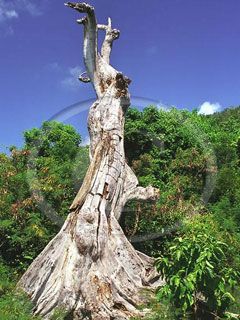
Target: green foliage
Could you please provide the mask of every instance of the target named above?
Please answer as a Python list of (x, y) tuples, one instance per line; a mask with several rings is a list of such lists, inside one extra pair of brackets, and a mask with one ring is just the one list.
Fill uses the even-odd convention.
[[(167, 279), (167, 285), (157, 293), (161, 298), (161, 302), (148, 305), (154, 312), (145, 319), (185, 319), (183, 314), (197, 306), (200, 311), (199, 297), (205, 297), (204, 308), (222, 314), (227, 307), (229, 311), (240, 313), (240, 292), (236, 281), (240, 265), (240, 107), (223, 111), (210, 116), (198, 115), (196, 111), (190, 112), (173, 108), (167, 112), (151, 106), (141, 112), (133, 108), (128, 110), (125, 127), (125, 146), (128, 162), (137, 175), (142, 186), (152, 185), (160, 189), (160, 197), (157, 203), (132, 201), (128, 203), (121, 218), (122, 227), (137, 249), (154, 256), (159, 257), (158, 266)], [(73, 127), (56, 122), (44, 122), (41, 127), (24, 132), (25, 143), (21, 150), (11, 146), (11, 156), (0, 153), (0, 319), (34, 319), (30, 314), (31, 305), (12, 291), (18, 277), (57, 232), (68, 211), (71, 201), (81, 185), (89, 163), (87, 147), (80, 147), (81, 137)], [(62, 319), (65, 315), (63, 310), (56, 310), (55, 319)], [(14, 310), (10, 315), (10, 305), (15, 310), (23, 303), (19, 317)], [(57, 221), (53, 218), (54, 214), (61, 218)], [(199, 319), (206, 319), (205, 315), (198, 315)], [(232, 294), (237, 301), (232, 305)], [(181, 290), (188, 293), (180, 296)], [(232, 291), (234, 285), (236, 293)]]
[(74, 128), (70, 125), (63, 124), (55, 121), (49, 122), (43, 122), (43, 123), (40, 129), (36, 128), (33, 129), (24, 133), (25, 140), (26, 144), (26, 148), (31, 150), (36, 149), (40, 157), (47, 157), (51, 155), (60, 160), (62, 160), (75, 157), (77, 153), (77, 148), (81, 142), (81, 138)]
[(40, 320), (40, 317), (36, 317), (31, 314), (32, 306), (31, 302), (29, 300), (25, 295), (25, 294), (18, 292), (12, 292), (12, 291), (7, 294), (1, 297), (0, 298), (0, 319), (3, 320)]
[(63, 308), (60, 307), (56, 308), (53, 314), (50, 319), (51, 320), (64, 320), (68, 319), (67, 317), (69, 313), (70, 312), (68, 312)]
[(239, 280), (239, 273), (229, 265), (229, 258), (231, 258), (231, 253), (227, 244), (217, 238), (222, 234), (217, 232), (215, 224), (211, 221), (211, 217), (202, 217), (200, 216), (193, 219), (187, 226), (183, 235), (176, 238), (166, 247), (165, 255), (157, 259), (157, 267), (163, 277), (165, 277), (166, 285), (158, 290), (158, 297), (160, 301), (163, 298), (168, 298), (174, 301), (175, 305), (181, 308), (184, 313), (191, 310), (197, 312), (200, 302), (205, 303), (208, 310), (221, 316), (234, 300), (232, 290), (237, 284)]
[[(55, 122), (44, 122), (41, 128), (37, 129), (35, 128), (25, 132), (25, 144), (21, 151), (12, 146), (10, 158), (0, 153), (0, 253), (5, 264), (12, 266), (20, 272), (26, 268), (33, 259), (37, 256), (59, 229), (59, 220), (53, 219), (55, 217), (62, 217), (62, 222), (68, 213), (68, 209), (74, 196), (81, 184), (88, 165), (88, 148), (79, 146), (81, 139), (79, 135), (73, 127)], [(49, 213), (50, 214), (46, 214), (46, 207)]]
[(14, 271), (12, 270), (8, 267), (0, 260), (0, 276), (1, 274), (0, 281), (0, 297), (8, 291), (11, 290), (14, 285), (13, 282), (14, 275)]
[(130, 319), (133, 320), (142, 320), (140, 319), (149, 320), (174, 320), (179, 319), (180, 314), (179, 312), (173, 305), (170, 301), (166, 299), (162, 299), (161, 302), (157, 301), (156, 297), (154, 298), (149, 297), (148, 302), (146, 305), (141, 306), (140, 310), (145, 313), (144, 317), (134, 317)]
[[(221, 113), (210, 116), (199, 115), (195, 112), (181, 111), (174, 109), (166, 112), (150, 107), (141, 112), (134, 109), (130, 109), (127, 116), (125, 142), (126, 154), (132, 167), (139, 178), (140, 184), (145, 186), (151, 184), (160, 188), (160, 198), (156, 205), (133, 203), (129, 204), (130, 209), (124, 214), (122, 225), (131, 238), (137, 219), (140, 215), (136, 236), (140, 239), (158, 235), (155, 239), (133, 244), (136, 248), (149, 254), (157, 256), (161, 255), (161, 265), (165, 262), (168, 269), (169, 284), (161, 291), (161, 298), (167, 297), (183, 310), (190, 310), (197, 302), (193, 299), (197, 295), (205, 295), (208, 309), (220, 313), (231, 305), (232, 311), (236, 309), (232, 306), (231, 287), (236, 287), (236, 280), (240, 264), (239, 232), (240, 224), (240, 151), (240, 124), (239, 120), (240, 108), (229, 109)], [(188, 294), (181, 297), (172, 277), (184, 287), (186, 282), (194, 281), (194, 286), (187, 289)], [(206, 214), (209, 219), (200, 221), (194, 219), (195, 215)], [(216, 261), (214, 257), (219, 249), (225, 254)], [(189, 226), (188, 230), (181, 228), (181, 222), (184, 218)], [(193, 250), (197, 260), (197, 264), (188, 253), (188, 249)], [(183, 270), (194, 280), (184, 279), (181, 274)], [(179, 262), (176, 246), (184, 252)], [(181, 229), (183, 243), (179, 243), (179, 233)], [(209, 270), (205, 267), (208, 262), (213, 266), (213, 270), (208, 266)], [(200, 278), (198, 268), (203, 270)], [(203, 205), (209, 201), (208, 207)], [(141, 213), (134, 215), (137, 210)], [(239, 290), (235, 296), (238, 298)]]

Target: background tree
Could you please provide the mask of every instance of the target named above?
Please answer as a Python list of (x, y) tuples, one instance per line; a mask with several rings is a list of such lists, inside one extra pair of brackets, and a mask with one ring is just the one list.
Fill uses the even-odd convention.
[[(137, 174), (142, 185), (149, 183), (161, 187), (160, 197), (156, 204), (144, 203), (136, 200), (128, 203), (123, 213), (121, 224), (125, 233), (129, 238), (136, 249), (158, 257), (168, 258), (170, 262), (180, 268), (170, 269), (172, 273), (167, 279), (178, 278), (178, 271), (192, 266), (191, 256), (187, 255), (186, 260), (182, 259), (180, 265), (174, 247), (170, 253), (169, 249), (181, 241), (183, 252), (185, 244), (194, 251), (198, 250), (198, 244), (192, 239), (211, 236), (212, 243), (223, 242), (228, 246), (224, 251), (226, 256), (213, 270), (213, 279), (215, 284), (225, 281), (225, 286), (221, 285), (221, 291), (217, 301), (223, 305), (217, 312), (223, 313), (225, 309), (238, 314), (240, 303), (238, 285), (234, 285), (234, 291), (221, 271), (238, 272), (240, 265), (239, 246), (240, 240), (239, 225), (239, 185), (238, 180), (240, 176), (238, 146), (239, 128), (239, 108), (229, 109), (222, 113), (209, 116), (197, 115), (195, 111), (170, 110), (166, 112), (155, 108), (155, 118), (151, 118), (151, 124), (143, 114), (149, 113), (148, 108), (142, 112), (135, 109), (129, 109), (126, 119), (125, 134), (126, 155), (130, 164)], [(29, 165), (34, 161), (33, 167), (40, 191), (54, 210), (65, 219), (66, 213), (61, 207), (70, 207), (72, 195), (82, 183), (84, 174), (87, 169), (88, 148), (79, 146), (80, 137), (76, 142), (76, 131), (72, 128), (73, 135), (70, 144), (74, 146), (76, 157), (72, 156), (71, 148), (66, 149), (64, 158), (49, 150), (44, 154), (38, 153), (34, 144), (18, 149), (13, 147), (10, 155), (0, 155), (0, 218), (0, 318), (9, 320), (22, 319), (35, 319), (29, 313), (30, 305), (25, 298), (12, 294), (17, 279), (30, 263), (40, 252), (51, 238), (59, 231), (59, 227), (41, 212), (38, 201), (32, 196), (28, 179)], [(156, 313), (153, 319), (175, 319), (183, 316), (184, 311), (190, 318), (193, 307), (189, 304), (186, 312), (184, 301), (179, 299), (174, 290), (169, 292), (170, 299), (165, 302), (162, 295), (160, 302), (150, 306)], [(217, 178), (216, 184), (208, 204), (203, 204), (201, 198), (204, 181), (208, 169), (206, 147), (201, 146), (193, 128), (197, 127), (200, 139), (205, 132), (206, 145), (216, 153)], [(217, 314), (213, 303), (205, 305), (199, 300), (198, 307), (204, 308), (203, 319)], [(65, 136), (68, 126), (61, 124), (47, 124), (48, 129), (57, 127)], [(142, 128), (146, 128), (144, 138), (148, 137), (149, 144), (139, 144)], [(41, 128), (32, 130), (42, 132), (42, 141), (47, 140), (48, 131)], [(212, 288), (211, 280), (206, 282), (205, 292), (211, 292)], [(236, 300), (220, 298), (229, 291)], [(198, 291), (200, 282), (197, 286), (191, 286), (187, 294)], [(229, 154), (229, 145), (232, 149), (231, 161), (222, 154)], [(152, 141), (158, 131), (161, 144), (158, 139)], [(128, 148), (128, 139), (132, 139), (131, 149)], [(179, 277), (179, 287), (185, 278)], [(228, 144), (218, 143), (227, 138)], [(168, 139), (173, 143), (166, 144), (164, 139)], [(177, 143), (181, 146), (181, 152), (177, 150)], [(20, 314), (19, 307), (24, 304), (27, 308), (21, 308)], [(168, 132), (169, 137), (162, 135), (164, 132)], [(177, 122), (174, 118), (185, 120)], [(131, 117), (134, 112), (138, 117)], [(168, 161), (164, 161), (167, 153)], [(215, 244), (212, 248), (214, 254)]]

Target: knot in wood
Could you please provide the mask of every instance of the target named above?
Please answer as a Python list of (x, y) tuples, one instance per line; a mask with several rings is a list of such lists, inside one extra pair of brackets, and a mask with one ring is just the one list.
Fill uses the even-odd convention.
[(117, 29), (112, 29), (111, 32), (112, 39), (114, 40), (118, 39), (120, 35), (120, 31)]
[(116, 97), (118, 98), (127, 95), (128, 91), (127, 92), (128, 86), (128, 84), (130, 79), (124, 76), (122, 73), (118, 72), (116, 75), (115, 82), (116, 83), (115, 86), (117, 90), (117, 91)]

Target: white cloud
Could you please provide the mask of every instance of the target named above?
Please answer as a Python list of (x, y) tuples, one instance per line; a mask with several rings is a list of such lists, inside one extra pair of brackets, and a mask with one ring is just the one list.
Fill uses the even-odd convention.
[(0, 23), (7, 23), (7, 21), (18, 18), (22, 12), (26, 12), (30, 14), (32, 16), (38, 16), (42, 14), (43, 13), (41, 8), (45, 2), (45, 0), (43, 0), (37, 4), (36, 5), (36, 0), (0, 0)]
[(12, 21), (15, 20), (20, 17), (22, 13), (27, 13), (32, 16), (35, 17), (43, 14), (42, 8), (43, 9), (45, 5), (47, 0), (43, 0), (39, 1), (35, 0), (0, 0), (0, 37), (6, 37), (11, 36), (14, 34), (14, 30)]
[(211, 103), (207, 101), (203, 103), (203, 104), (199, 106), (199, 110), (198, 113), (199, 114), (209, 115), (219, 111), (223, 108), (221, 106), (218, 102), (214, 103)]
[(68, 69), (66, 77), (61, 81), (61, 84), (64, 88), (69, 89), (75, 90), (75, 89), (79, 88), (79, 82), (78, 78), (82, 71), (81, 67), (80, 66), (76, 66)]
[(16, 10), (9, 10), (5, 12), (5, 13), (6, 18), (12, 19), (13, 18), (18, 18), (18, 12), (17, 14)]
[(12, 8), (11, 7), (11, 3), (9, 6), (9, 2), (7, 2), (4, 0), (0, 0), (0, 22), (3, 22), (14, 18), (18, 18), (18, 14), (16, 10)]
[(43, 13), (39, 6), (35, 3), (37, 1), (29, 0), (17, 0), (17, 1), (21, 7), (31, 15), (34, 16), (39, 16), (43, 14)]

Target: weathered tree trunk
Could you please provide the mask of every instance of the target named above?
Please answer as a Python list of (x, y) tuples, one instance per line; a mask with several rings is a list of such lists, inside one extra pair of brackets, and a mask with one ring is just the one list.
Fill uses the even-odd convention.
[[(69, 310), (73, 319), (128, 319), (131, 315), (138, 314), (136, 307), (142, 300), (141, 289), (152, 287), (156, 274), (153, 265), (153, 259), (135, 250), (125, 236), (118, 222), (122, 210), (127, 201), (131, 199), (150, 199), (155, 200), (158, 196), (158, 190), (152, 187), (143, 188), (138, 186), (138, 181), (130, 167), (126, 164), (124, 152), (124, 120), (126, 111), (130, 103), (128, 88), (130, 80), (112, 67), (109, 63), (110, 54), (113, 41), (119, 37), (119, 30), (112, 29), (110, 18), (107, 25), (97, 25), (93, 6), (83, 3), (67, 3), (66, 5), (80, 12), (86, 13), (86, 17), (76, 21), (84, 25), (84, 59), (88, 76), (79, 76), (83, 82), (91, 81), (97, 94), (97, 99), (90, 109), (88, 123), (91, 142), (90, 147), (90, 154), (91, 162), (82, 186), (71, 206), (69, 215), (60, 231), (35, 260), (23, 276), (19, 284), (30, 296), (35, 306), (34, 313), (48, 318), (57, 307), (61, 306)], [(105, 30), (106, 34), (102, 47), (101, 54), (97, 54), (97, 34), (99, 29)]]

